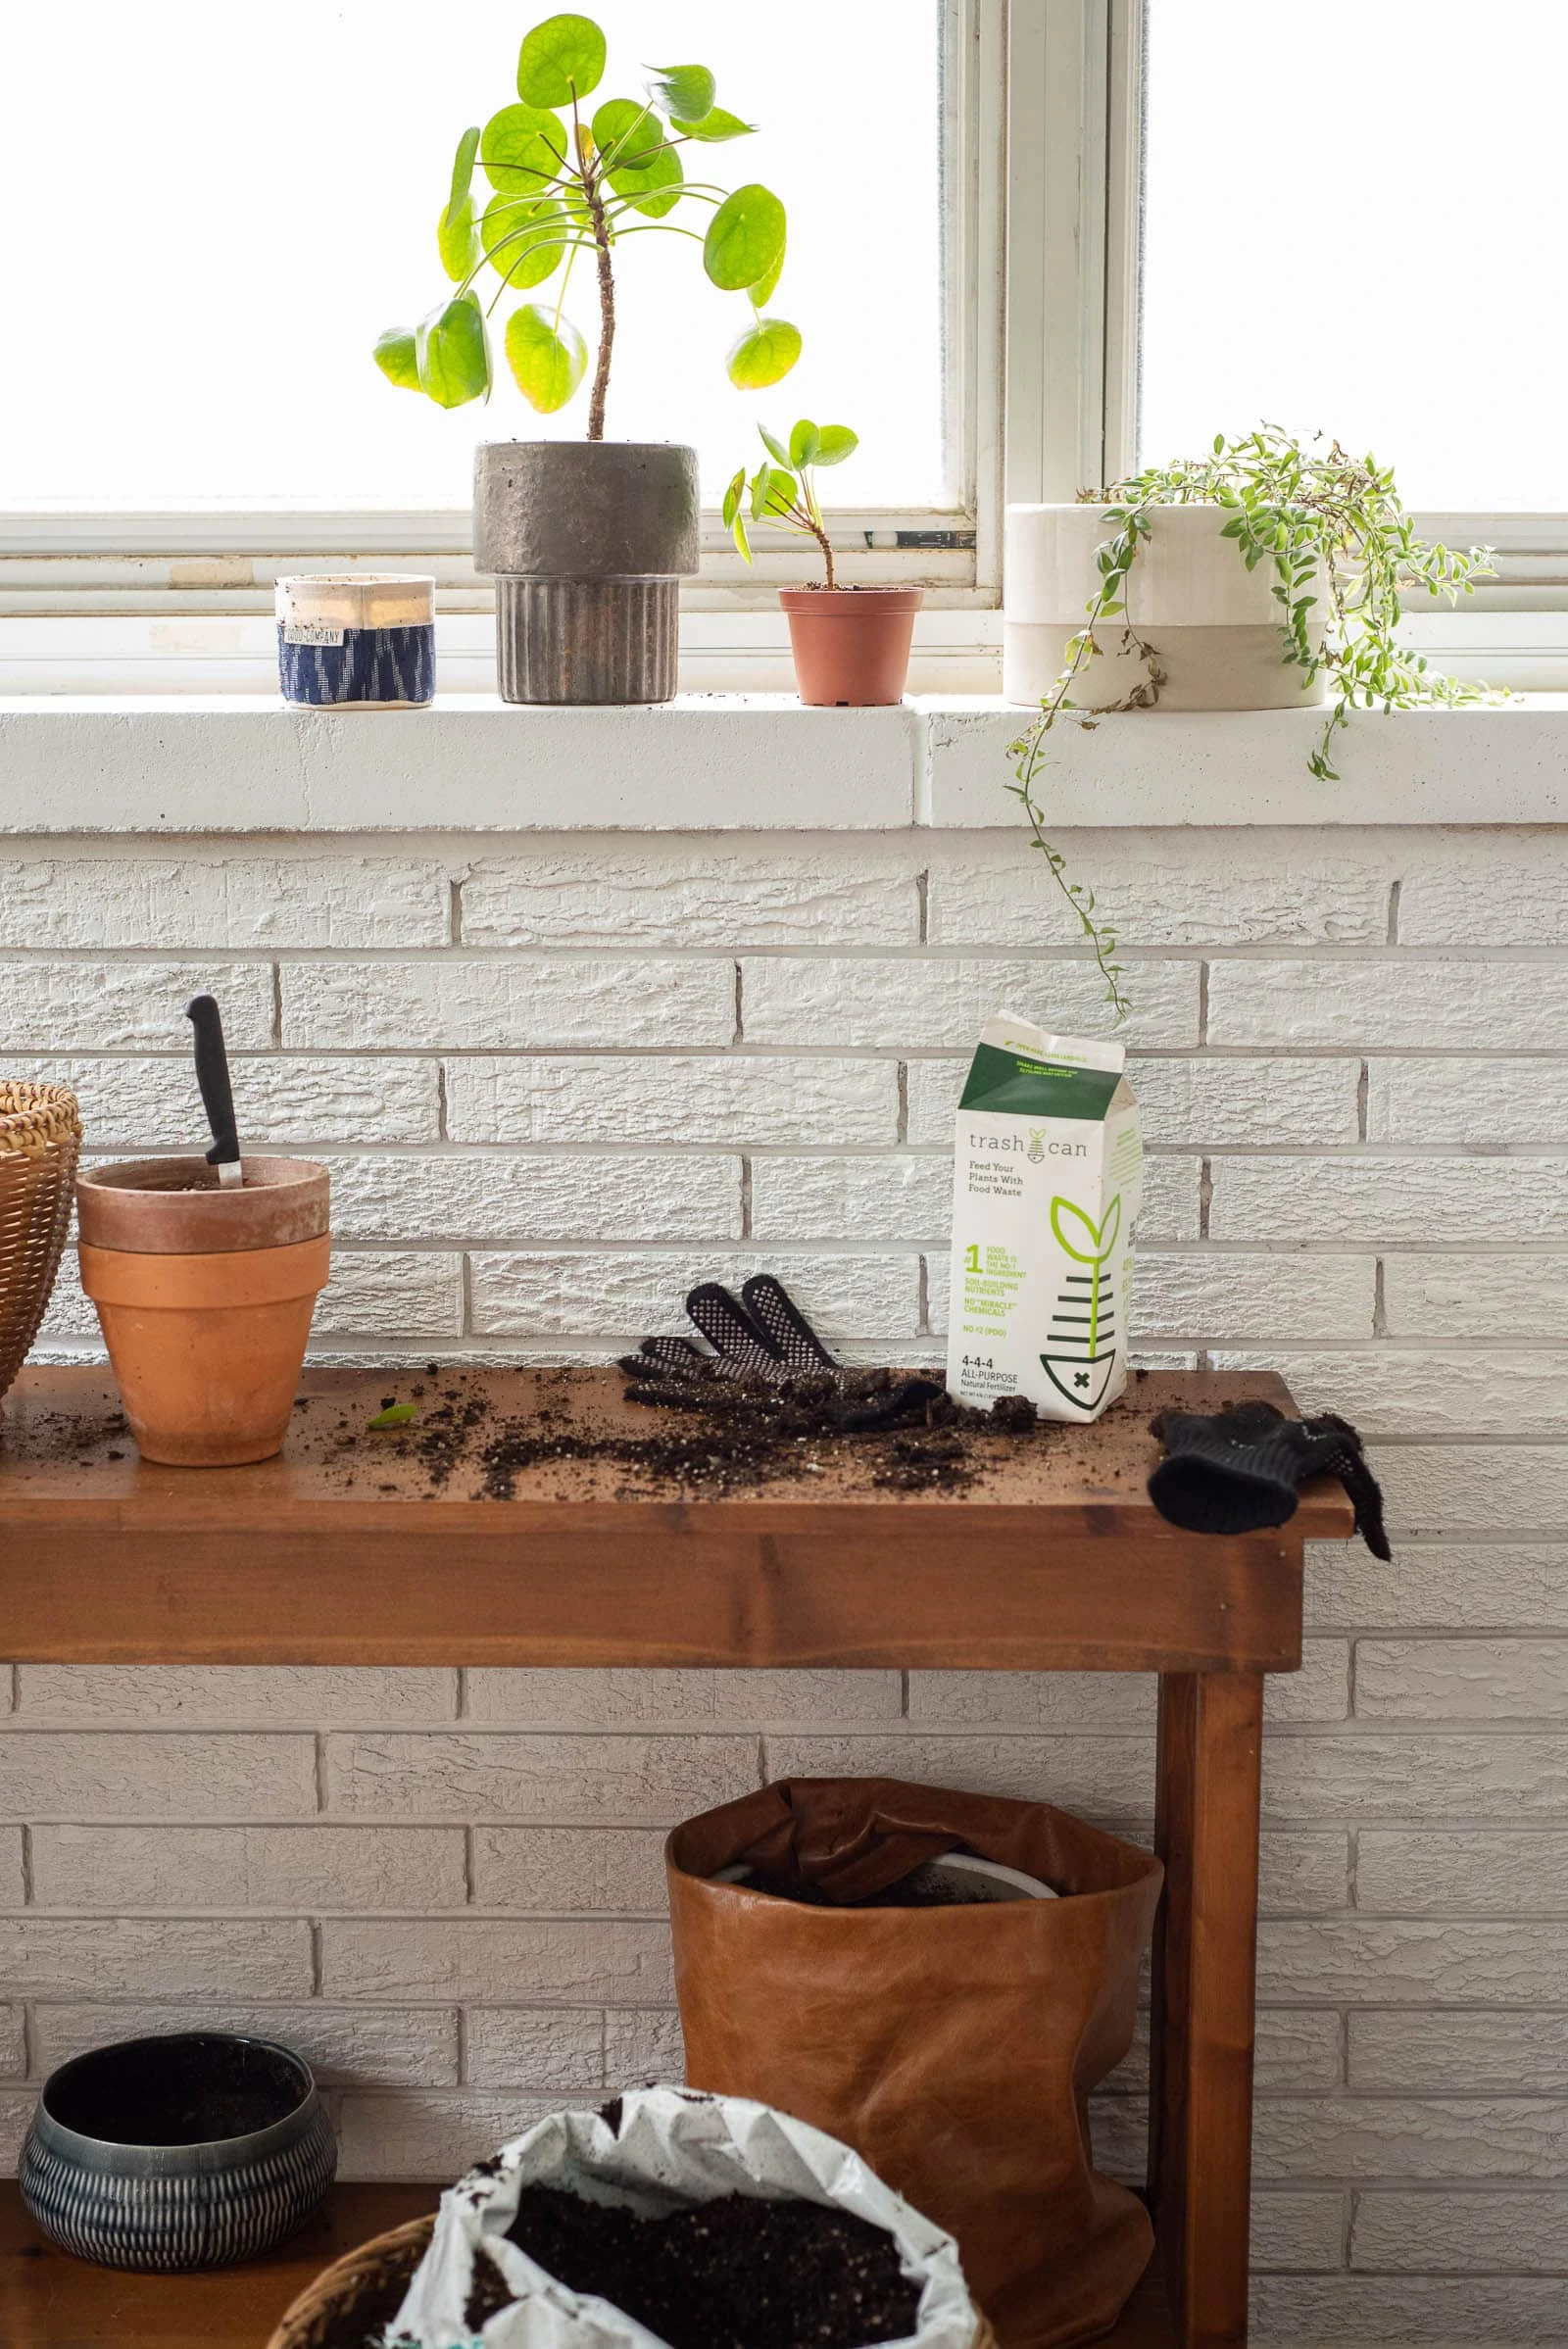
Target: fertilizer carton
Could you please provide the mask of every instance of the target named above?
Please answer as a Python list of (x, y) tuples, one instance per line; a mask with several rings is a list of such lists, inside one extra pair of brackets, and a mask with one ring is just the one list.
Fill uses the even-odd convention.
[(1125, 1386), (1134, 1233), (1141, 1198), (1143, 1156), (1137, 1106), (1124, 1076), (1122, 1047), (1056, 1036), (1004, 1013), (986, 1023), (967, 1077), (956, 1117), (948, 1385), (954, 1395), (982, 1408), (1004, 1394), (1025, 1394), (1046, 1418), (1085, 1422), (1098, 1416)]

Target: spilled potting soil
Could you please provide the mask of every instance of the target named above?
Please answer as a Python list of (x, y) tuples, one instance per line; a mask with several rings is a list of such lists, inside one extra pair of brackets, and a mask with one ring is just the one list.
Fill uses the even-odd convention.
[[(984, 1470), (986, 1445), (1039, 1429), (1031, 1406), (1005, 1397), (989, 1413), (956, 1403), (929, 1377), (881, 1368), (770, 1383), (747, 1379), (712, 1383), (710, 1400), (680, 1410), (639, 1405), (650, 1423), (647, 1433), (584, 1428), (566, 1401), (572, 1374), (542, 1374), (537, 1404), (525, 1417), (505, 1417), (484, 1389), (459, 1376), (434, 1386), (419, 1381), (408, 1390), (416, 1416), (378, 1432), (358, 1428), (342, 1413), (331, 1443), (349, 1475), (388, 1457), (418, 1465), (432, 1493), (461, 1485), (472, 1498), (507, 1500), (514, 1497), (519, 1475), (549, 1465), (607, 1465), (625, 1474), (624, 1494), (646, 1494), (653, 1485), (713, 1496), (787, 1481), (808, 1482), (851, 1461), (875, 1487), (906, 1493), (959, 1490), (976, 1482)], [(381, 1410), (396, 1410), (399, 1398), (387, 1395)]]
[[(902, 2271), (892, 2235), (850, 2213), (796, 2201), (776, 2203), (733, 2195), (652, 2219), (554, 2188), (534, 2184), (523, 2189), (507, 2238), (571, 2290), (608, 2300), (675, 2349), (848, 2349), (908, 2337), (915, 2331), (919, 2291)], [(481, 2259), (465, 2317), (474, 2331), (514, 2298), (497, 2267)]]
[[(430, 1362), (418, 1370), (307, 1372), (281, 1458), (221, 1472), (237, 1498), (478, 1501), (689, 1501), (783, 1493), (826, 1500), (994, 1497), (1026, 1502), (1081, 1485), (1088, 1500), (1141, 1496), (1149, 1468), (1147, 1377), (1135, 1369), (1132, 1396), (1095, 1429), (1039, 1422), (1026, 1398), (1002, 1396), (988, 1411), (954, 1401), (930, 1372), (880, 1368), (796, 1376), (780, 1384), (713, 1379), (683, 1408), (633, 1399), (640, 1391), (608, 1368), (492, 1368)], [(91, 1493), (102, 1470), (117, 1496), (151, 1476), (172, 1493), (191, 1471), (154, 1469), (140, 1459), (106, 1372), (101, 1385), (57, 1402), (54, 1373), (44, 1370), (13, 1392), (0, 1415), (0, 1481), (22, 1493)]]

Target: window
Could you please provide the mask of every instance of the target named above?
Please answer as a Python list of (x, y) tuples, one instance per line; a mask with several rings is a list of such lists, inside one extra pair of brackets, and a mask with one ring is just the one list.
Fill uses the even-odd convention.
[[(278, 516), (297, 515), (296, 547), (461, 547), (476, 440), (580, 434), (586, 398), (541, 418), (501, 369), (491, 401), (447, 412), (382, 381), (369, 353), (382, 328), (414, 322), (444, 294), (433, 235), (459, 131), (514, 99), (517, 41), (549, 0), (468, 0), (435, 20), (425, 0), (331, 0), (309, 10), (308, 36), (277, 37), (234, 0), (79, 0), (17, 20), (0, 103), (0, 198), (13, 224), (40, 220), (7, 247), (8, 314), (34, 322), (29, 366), (8, 369), (0, 401), (0, 500), (12, 548), (205, 546), (255, 545)], [(807, 349), (793, 373), (769, 393), (741, 394), (726, 381), (724, 354), (750, 313), (705, 280), (697, 248), (670, 235), (622, 246), (608, 429), (616, 437), (693, 440), (711, 503), (738, 465), (760, 458), (757, 420), (785, 428), (798, 413), (853, 422), (862, 437), (852, 470), (832, 483), (878, 537), (972, 539), (975, 510), (973, 116), (975, 24), (998, 0), (797, 0), (786, 21), (718, 0), (591, 0), (609, 39), (611, 75), (637, 89), (646, 50), (713, 67), (721, 99), (762, 126), (756, 138), (696, 151), (725, 185), (760, 176), (786, 200), (791, 245), (775, 307), (802, 326)], [(593, 282), (580, 267), (565, 303), (593, 346), (597, 321)], [(38, 92), (73, 92), (64, 171), (59, 110)]]
[[(1568, 684), (1568, 449), (1555, 428), (1568, 342), (1550, 278), (1556, 92), (1568, 77), (1568, 14), (1557, 0), (1509, 0), (1479, 39), (1471, 0), (1324, 0), (1308, 15), (1249, 0), (800, 0), (786, 19), (728, 0), (597, 0), (616, 76), (633, 76), (645, 50), (707, 60), (759, 137), (710, 151), (727, 183), (755, 171), (787, 201), (792, 244), (777, 305), (807, 335), (801, 366), (770, 393), (736, 394), (722, 372), (740, 303), (706, 284), (694, 247), (652, 237), (624, 255), (610, 431), (697, 441), (710, 498), (755, 446), (755, 422), (812, 413), (855, 424), (863, 449), (832, 484), (849, 577), (922, 579), (930, 591), (920, 639), (964, 688), (993, 682), (1002, 499), (1058, 499), (1263, 417), (1376, 448), (1436, 534), (1498, 547), (1498, 579), (1463, 610), (1407, 623), (1455, 666), (1504, 683)], [(487, 590), (468, 561), (468, 467), (475, 439), (580, 430), (581, 406), (542, 420), (504, 378), (489, 405), (443, 413), (380, 380), (368, 348), (388, 323), (412, 323), (442, 292), (432, 234), (458, 130), (510, 97), (516, 40), (551, 0), (464, 0), (438, 26), (416, 0), (318, 0), (305, 43), (272, 39), (232, 0), (75, 0), (18, 21), (0, 92), (0, 187), (16, 233), (7, 252), (9, 316), (27, 320), (26, 359), (0, 387), (0, 620), (91, 615), (100, 649), (51, 679), (64, 690), (113, 668), (122, 629), (169, 614), (245, 617), (240, 668), (264, 663), (272, 576), (358, 557), (436, 570), (443, 614), (471, 628), (470, 685), (483, 682)], [(782, 642), (771, 588), (799, 560), (769, 540), (746, 572), (711, 514), (686, 639), (723, 652), (702, 684), (740, 682), (756, 646)], [(64, 171), (58, 121), (37, 91), (74, 91)], [(591, 339), (595, 306), (573, 286), (569, 303)]]
[(1561, 195), (1562, 90), (1568, 81), (1568, 17), (1559, 0), (1515, 0), (1487, 12), (1470, 0), (1316, 0), (1308, 13), (1243, 0), (1150, 0), (1147, 34), (1141, 451), (1157, 463), (1267, 417), (1302, 434), (1322, 430), (1395, 465), (1405, 502), (1427, 512), (1497, 514), (1568, 508), (1568, 437), (1561, 428), (1568, 327), (1552, 275)]

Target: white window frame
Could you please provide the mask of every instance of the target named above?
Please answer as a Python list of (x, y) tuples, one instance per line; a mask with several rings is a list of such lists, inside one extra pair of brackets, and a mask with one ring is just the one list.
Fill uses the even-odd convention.
[[(946, 508), (834, 512), (846, 578), (924, 585), (914, 682), (920, 689), (996, 690), (1004, 501), (1067, 500), (1129, 469), (1136, 459), (1144, 0), (943, 0), (946, 414), (956, 501)], [(0, 691), (268, 689), (271, 660), (271, 583), (284, 571), (363, 564), (435, 572), (444, 686), (481, 691), (490, 685), (489, 583), (472, 567), (468, 513), (256, 513), (215, 509), (177, 514), (0, 515)], [(1429, 535), (1497, 548), (1498, 576), (1459, 612), (1412, 620), (1410, 633), (1460, 673), (1484, 673), (1499, 684), (1568, 687), (1568, 514), (1419, 516)], [(712, 512), (705, 514), (702, 573), (683, 593), (683, 683), (699, 687), (787, 684), (786, 637), (773, 590), (798, 574), (798, 557), (764, 543), (748, 572)]]

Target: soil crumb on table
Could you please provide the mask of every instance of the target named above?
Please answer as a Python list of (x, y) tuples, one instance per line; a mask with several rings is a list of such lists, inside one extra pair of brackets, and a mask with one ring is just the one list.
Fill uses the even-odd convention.
[[(592, 2204), (553, 2187), (524, 2187), (508, 2239), (573, 2291), (601, 2297), (631, 2316), (674, 2349), (848, 2349), (908, 2337), (916, 2329), (918, 2287), (903, 2274), (892, 2235), (852, 2214), (802, 2202), (766, 2202), (735, 2195), (647, 2220), (624, 2208)], [(476, 2330), (513, 2297), (498, 2269), (487, 2260), (479, 2263), (466, 2320)]]

